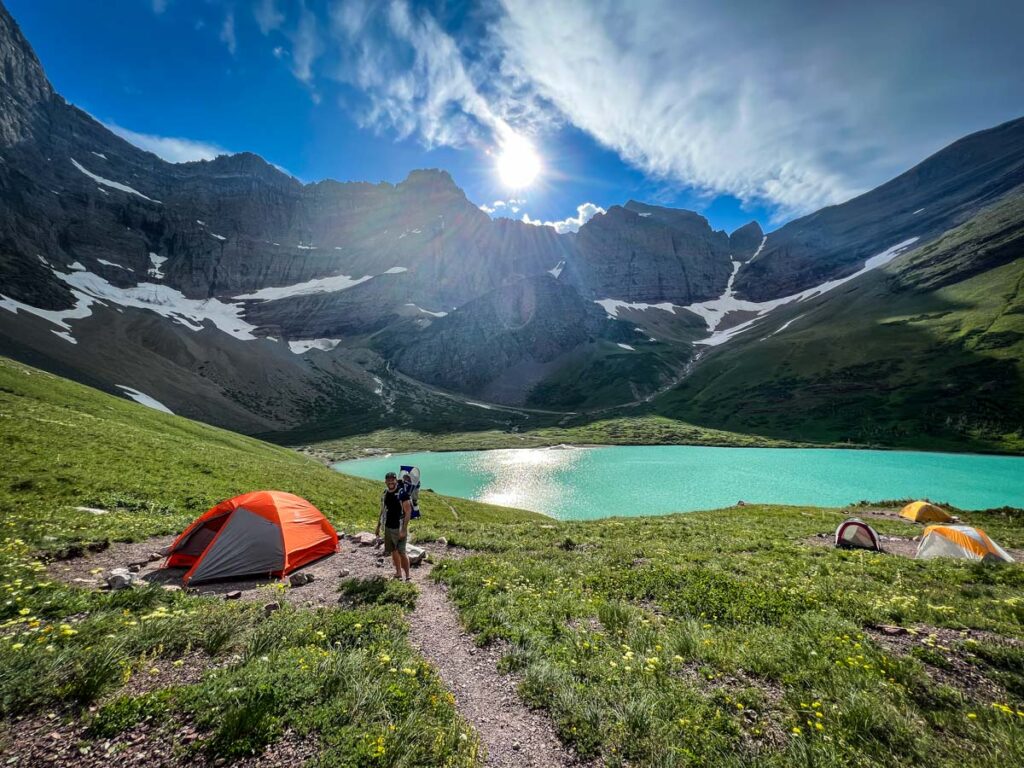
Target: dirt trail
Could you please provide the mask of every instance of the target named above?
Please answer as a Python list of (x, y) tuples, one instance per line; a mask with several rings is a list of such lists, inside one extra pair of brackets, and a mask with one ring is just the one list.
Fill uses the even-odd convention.
[[(518, 697), (515, 677), (499, 673), (496, 666), (502, 654), (495, 648), (478, 648), (462, 626), (456, 610), (447, 597), (445, 587), (430, 579), (431, 563), (412, 568), (412, 579), (420, 591), (414, 611), (409, 615), (411, 644), (437, 668), (443, 681), (455, 697), (458, 710), (479, 734), (487, 752), (485, 766), (554, 768), (581, 765), (576, 756), (562, 745), (549, 718), (543, 713), (529, 709)], [(389, 577), (393, 573), (390, 559), (384, 560), (379, 549), (342, 540), (338, 554), (301, 569), (316, 576), (314, 583), (285, 591), (283, 598), (298, 606), (338, 605), (338, 584), (346, 577), (360, 578)], [(132, 544), (114, 544), (101, 552), (50, 564), (51, 575), (83, 587), (95, 584), (100, 572), (146, 559), (147, 554), (170, 543), (174, 537), (162, 537)], [(198, 592), (213, 597), (238, 589), (243, 600), (264, 601), (281, 598), (280, 593), (268, 594), (266, 580), (247, 580), (201, 585)], [(144, 581), (179, 585), (183, 569), (160, 570), (161, 562), (146, 562), (139, 575)], [(466, 556), (467, 551), (431, 543), (424, 545), (434, 560)]]
[(410, 641), (438, 670), (447, 687), (455, 694), (458, 710), (476, 729), (487, 750), (486, 766), (574, 766), (580, 763), (560, 742), (549, 718), (526, 707), (517, 695), (515, 678), (497, 672), (497, 663), (501, 655), (495, 648), (478, 648), (462, 627), (457, 612), (447, 597), (443, 587), (428, 578), (429, 569), (422, 569), (413, 577), (421, 591), (410, 619)]

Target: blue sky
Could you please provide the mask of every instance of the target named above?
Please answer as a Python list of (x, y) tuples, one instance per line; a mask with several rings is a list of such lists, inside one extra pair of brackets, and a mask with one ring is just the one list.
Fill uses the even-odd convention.
[[(768, 230), (791, 218), (868, 190), (965, 134), (1024, 114), (1024, 53), (1015, 35), (1024, 25), (1024, 4), (917, 2), (808, 5), (792, 0), (757, 5), (736, 0), (563, 1), (546, 5), (537, 0), (431, 1), (291, 0), (5, 0), (64, 98), (171, 160), (192, 159), (226, 151), (254, 151), (307, 182), (325, 178), (399, 182), (414, 167), (445, 167), (476, 204), (572, 230), (587, 213), (632, 199), (698, 210), (717, 228), (731, 230), (756, 217)], [(495, 170), (495, 159), (512, 135), (532, 143), (544, 166), (536, 181), (518, 192), (507, 188)]]

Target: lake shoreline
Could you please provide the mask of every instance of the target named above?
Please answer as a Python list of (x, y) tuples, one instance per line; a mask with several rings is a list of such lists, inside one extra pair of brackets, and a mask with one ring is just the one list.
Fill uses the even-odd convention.
[(330, 464), (335, 471), (378, 480), (401, 464), (416, 464), (423, 474), (423, 486), (444, 495), (536, 512), (562, 520), (582, 520), (621, 516), (649, 516), (732, 507), (739, 503), (842, 508), (871, 499), (925, 499), (969, 510), (1024, 506), (1024, 461), (1021, 457), (892, 450), (886, 451), (794, 448), (789, 450), (722, 446), (634, 446), (585, 444), (559, 447), (492, 449), (484, 451), (430, 451), (383, 453)]

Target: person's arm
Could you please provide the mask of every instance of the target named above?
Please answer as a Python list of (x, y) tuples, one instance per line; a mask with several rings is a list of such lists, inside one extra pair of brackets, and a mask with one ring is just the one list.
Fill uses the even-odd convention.
[(381, 533), (381, 529), (382, 521), (384, 513), (384, 505), (383, 494), (381, 498), (380, 506), (377, 523), (375, 531), (375, 536), (379, 538)]
[(400, 540), (405, 538), (407, 533), (409, 522), (411, 518), (412, 505), (410, 501), (407, 499), (402, 502), (403, 516), (403, 520), (399, 537)]

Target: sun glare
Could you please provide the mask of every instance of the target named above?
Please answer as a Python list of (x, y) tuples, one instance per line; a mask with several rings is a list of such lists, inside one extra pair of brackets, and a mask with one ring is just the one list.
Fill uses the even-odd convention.
[(496, 167), (502, 183), (507, 187), (513, 190), (521, 190), (527, 188), (536, 180), (542, 169), (541, 159), (532, 144), (526, 139), (520, 136), (513, 135), (504, 141), (497, 159)]

